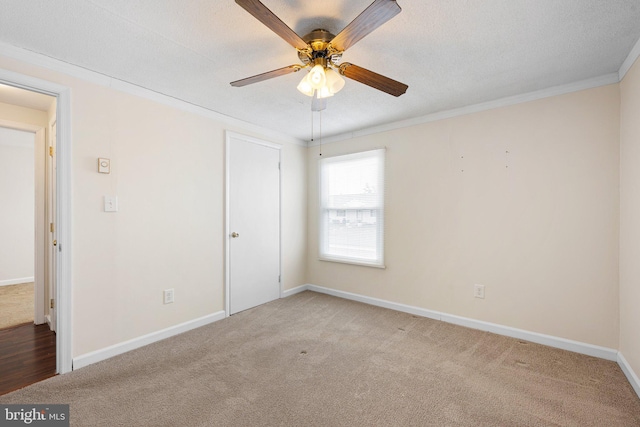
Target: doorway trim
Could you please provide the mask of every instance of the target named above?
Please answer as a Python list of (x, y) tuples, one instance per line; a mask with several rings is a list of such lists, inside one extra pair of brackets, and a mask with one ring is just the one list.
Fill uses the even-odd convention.
[(56, 361), (56, 371), (60, 374), (72, 371), (72, 228), (72, 201), (71, 194), (72, 174), (71, 170), (72, 162), (71, 119), (70, 88), (44, 80), (6, 70), (0, 68), (0, 83), (56, 97), (57, 101), (57, 209), (57, 225), (58, 251), (56, 280), (57, 284), (57, 295), (54, 296), (57, 306)]
[(230, 149), (233, 138), (240, 139), (252, 143), (272, 148), (277, 149), (279, 153), (279, 187), (278, 191), (279, 195), (279, 232), (278, 236), (279, 240), (279, 264), (278, 268), (280, 273), (279, 288), (279, 297), (283, 299), (283, 281), (282, 258), (282, 170), (281, 166), (282, 160), (282, 145), (266, 141), (231, 131), (225, 130), (225, 170), (224, 197), (225, 201), (224, 234), (224, 267), (225, 289), (225, 317), (230, 317), (230, 241), (231, 237), (230, 222), (230, 167), (231, 153)]

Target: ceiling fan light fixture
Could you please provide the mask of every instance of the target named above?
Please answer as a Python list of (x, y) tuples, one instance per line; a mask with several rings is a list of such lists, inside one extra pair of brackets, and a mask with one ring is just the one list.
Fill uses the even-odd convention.
[(334, 94), (327, 85), (325, 85), (316, 91), (317, 95), (318, 98), (321, 99), (330, 97), (334, 95)]
[(323, 66), (317, 63), (311, 70), (308, 75), (309, 82), (314, 89), (320, 89), (326, 85), (326, 77), (325, 70)]
[(309, 81), (309, 74), (306, 74), (300, 82), (297, 87), (298, 90), (305, 95), (309, 96), (313, 96), (315, 89), (314, 89)]
[[(315, 94), (321, 99), (330, 97), (341, 90), (345, 84), (345, 80), (337, 72), (330, 68), (325, 68), (320, 65), (315, 65), (307, 75), (305, 75), (296, 88), (303, 94), (311, 97)], [(321, 85), (317, 83), (321, 81)]]
[(325, 71), (326, 79), (326, 86), (329, 90), (332, 95), (339, 92), (343, 88), (345, 84), (345, 80), (339, 75), (339, 73), (330, 68)]

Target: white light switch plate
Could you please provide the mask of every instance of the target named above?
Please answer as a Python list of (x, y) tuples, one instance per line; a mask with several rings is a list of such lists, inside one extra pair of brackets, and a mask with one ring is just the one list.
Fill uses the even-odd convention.
[(104, 198), (104, 211), (107, 212), (117, 212), (118, 210), (118, 205), (117, 196), (109, 196), (105, 195)]
[(163, 293), (164, 304), (167, 304), (174, 303), (174, 289), (166, 289), (168, 290), (164, 290)]

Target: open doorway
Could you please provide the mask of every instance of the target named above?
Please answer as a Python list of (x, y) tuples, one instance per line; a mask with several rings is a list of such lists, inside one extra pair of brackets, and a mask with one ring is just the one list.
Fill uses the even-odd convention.
[(11, 361), (3, 359), (3, 364), (20, 367), (13, 372), (3, 368), (4, 375), (0, 383), (0, 394), (56, 374), (55, 301), (53, 297), (56, 293), (56, 250), (55, 246), (56, 190), (56, 173), (55, 148), (55, 130), (57, 102), (55, 97), (0, 84), (0, 198), (3, 202), (0, 211), (0, 235), (5, 244), (0, 250), (0, 345), (3, 354), (8, 354)]
[(36, 323), (35, 314), (36, 230), (35, 232), (36, 202), (35, 133), (26, 131), (0, 127), (0, 199), (3, 207), (0, 211), (0, 235), (5, 244), (0, 247), (0, 330), (26, 323)]

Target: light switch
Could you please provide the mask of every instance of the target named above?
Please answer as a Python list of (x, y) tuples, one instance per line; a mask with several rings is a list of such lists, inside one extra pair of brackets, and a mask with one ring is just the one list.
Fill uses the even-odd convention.
[(105, 195), (104, 198), (104, 211), (107, 212), (117, 212), (118, 210), (118, 205), (117, 196), (109, 196)]
[(108, 174), (110, 173), (110, 159), (103, 158), (99, 158), (98, 161), (98, 169), (99, 173), (103, 173)]

